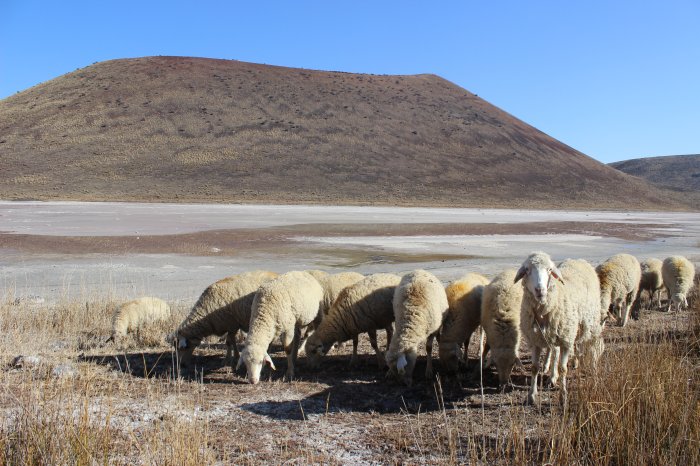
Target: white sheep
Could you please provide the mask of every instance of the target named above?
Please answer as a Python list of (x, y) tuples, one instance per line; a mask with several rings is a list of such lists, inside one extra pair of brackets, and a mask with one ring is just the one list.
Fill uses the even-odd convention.
[(433, 373), (432, 368), (432, 347), (433, 339), (438, 333), (444, 316), (449, 306), (444, 287), (441, 283), (433, 274), (419, 269), (405, 275), (395, 290), (393, 301), (393, 305), (396, 328), (386, 355), (386, 359), (390, 372), (400, 375), (408, 386), (412, 384), (412, 374), (416, 363), (418, 347), (422, 342), (426, 342), (427, 361), (426, 372), (426, 377), (431, 378)]
[(679, 309), (688, 307), (687, 296), (694, 283), (695, 270), (694, 266), (689, 260), (682, 256), (672, 256), (665, 259), (662, 265), (662, 277), (668, 296), (668, 311), (675, 305)]
[(604, 322), (611, 307), (619, 325), (625, 326), (629, 318), (632, 307), (636, 305), (641, 277), (641, 268), (639, 262), (634, 256), (627, 254), (617, 254), (608, 259), (596, 268), (600, 283), (601, 322)]
[(236, 360), (240, 357), (235, 338), (239, 330), (247, 332), (251, 314), (251, 307), (255, 293), (262, 284), (277, 277), (277, 273), (266, 271), (251, 271), (230, 276), (220, 280), (208, 286), (200, 296), (188, 315), (182, 322), (174, 333), (168, 336), (167, 340), (176, 346), (178, 365), (184, 367), (190, 366), (193, 352), (203, 339), (212, 335), (221, 336), (227, 333), (226, 342), (227, 350), (225, 362), (233, 367), (232, 351)]
[(523, 335), (530, 346), (532, 357), (532, 379), (527, 401), (534, 404), (537, 394), (537, 378), (540, 367), (540, 356), (543, 349), (558, 347), (560, 352), (558, 366), (553, 368), (552, 383), (556, 385), (560, 373), (562, 378), (561, 389), (562, 402), (566, 402), (567, 393), (566, 380), (568, 359), (575, 347), (579, 353), (590, 357), (595, 365), (603, 350), (600, 302), (600, 286), (598, 277), (592, 266), (584, 260), (567, 259), (557, 268), (547, 253), (537, 252), (532, 254), (525, 260), (515, 276), (514, 283), (523, 280), (523, 296), (520, 327)]
[(656, 258), (649, 258), (640, 263), (641, 270), (640, 295), (642, 291), (647, 291), (649, 295), (649, 304), (652, 305), (654, 300), (655, 295), (657, 307), (661, 305), (661, 291), (664, 285), (662, 275), (662, 261)]
[[(448, 372), (457, 372), (461, 360), (466, 359), (470, 337), (480, 324), (481, 301), (483, 288), (489, 282), (487, 278), (479, 274), (469, 273), (464, 276), (450, 283), (445, 289), (448, 302), (448, 309), (444, 317), (438, 345), (440, 363)], [(464, 346), (464, 353), (461, 351)]]
[(171, 310), (168, 304), (164, 301), (158, 298), (152, 297), (142, 297), (122, 304), (113, 314), (112, 321), (112, 332), (110, 338), (106, 341), (117, 341), (130, 333), (142, 330), (144, 327), (157, 322), (161, 322), (170, 318)]
[(518, 352), (520, 340), (520, 318), (523, 295), (523, 287), (515, 283), (516, 269), (509, 269), (500, 273), (489, 283), (484, 287), (481, 302), (481, 314), (480, 321), (486, 335), (487, 345), (490, 349), (490, 360), (495, 363), (498, 372), (500, 388), (504, 388), (510, 381), (510, 376), (513, 366), (518, 359)]
[(312, 324), (323, 310), (324, 290), (316, 278), (308, 272), (294, 271), (284, 274), (260, 286), (254, 297), (251, 318), (245, 346), (239, 360), (238, 367), (244, 363), (246, 367), (248, 381), (252, 384), (259, 383), (263, 363), (270, 364), (272, 371), (276, 369), (267, 351), (272, 341), (279, 336), (287, 355), (288, 363), (286, 377), (291, 381), (294, 376), (294, 369), (301, 337), (302, 329)]
[(343, 272), (335, 274), (330, 274), (326, 272), (318, 270), (308, 270), (307, 272), (319, 281), (324, 291), (324, 299), (322, 305), (323, 313), (321, 314), (326, 315), (328, 311), (342, 290), (349, 286), (354, 284), (365, 278), (362, 274), (355, 272)]
[(402, 278), (396, 275), (385, 273), (378, 273), (366, 277), (360, 281), (344, 289), (335, 301), (315, 332), (310, 335), (305, 344), (305, 349), (310, 367), (318, 367), (322, 356), (326, 354), (336, 342), (342, 342), (353, 339), (353, 352), (350, 364), (355, 366), (357, 355), (358, 335), (365, 332), (369, 334), (370, 342), (377, 356), (380, 369), (385, 364), (384, 353), (378, 349), (376, 330), (385, 329), (387, 333), (387, 343), (391, 340), (394, 315), (392, 302), (395, 289)]

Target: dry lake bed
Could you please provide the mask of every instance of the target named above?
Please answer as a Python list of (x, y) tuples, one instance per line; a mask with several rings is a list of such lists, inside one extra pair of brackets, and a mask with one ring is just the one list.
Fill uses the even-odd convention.
[(627, 252), (641, 258), (684, 254), (697, 263), (700, 259), (700, 213), (581, 211), (538, 211), (493, 209), (360, 207), (338, 206), (169, 204), (57, 202), (0, 202), (0, 287), (15, 296), (37, 295), (49, 300), (110, 291), (116, 299), (146, 294), (191, 303), (207, 285), (222, 277), (247, 270), (266, 269), (282, 272), (294, 269), (354, 270), (362, 273), (387, 272), (401, 273), (420, 267), (431, 271), (446, 282), (470, 270), (490, 275), (506, 267), (516, 267), (532, 250), (545, 250), (555, 258), (580, 257), (596, 263), (617, 252)]

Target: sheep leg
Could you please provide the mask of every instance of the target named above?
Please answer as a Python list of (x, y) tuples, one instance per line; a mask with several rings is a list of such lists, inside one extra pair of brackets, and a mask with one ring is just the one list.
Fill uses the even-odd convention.
[(431, 334), (428, 338), (426, 342), (426, 347), (427, 359), (425, 375), (426, 379), (432, 379), (433, 377), (432, 357), (433, 343), (433, 339), (435, 338), (435, 334)]
[(376, 354), (378, 366), (380, 369), (384, 367), (385, 361), (384, 353), (379, 349), (377, 341), (377, 335), (376, 330), (369, 330), (368, 333), (370, 343)]
[(394, 325), (390, 324), (385, 328), (386, 334), (386, 351), (390, 350), (389, 349), (390, 343), (393, 337), (393, 326)]
[[(355, 335), (352, 339), (353, 343), (353, 351), (350, 362), (350, 367), (356, 367), (358, 362), (357, 359), (357, 350), (359, 341), (358, 336), (359, 335)], [(376, 341), (376, 332), (375, 334), (375, 343)]]
[(559, 346), (549, 347), (549, 353), (548, 357), (551, 371), (550, 381), (550, 385), (554, 386), (558, 383), (559, 377), (559, 372), (558, 368), (560, 360), (560, 350)]
[(561, 347), (560, 353), (559, 366), (559, 371), (561, 375), (561, 389), (560, 400), (562, 405), (566, 405), (568, 392), (567, 391), (567, 381), (568, 361), (570, 349), (567, 347)]
[(409, 386), (413, 385), (412, 384), (412, 375), (415, 368), (417, 357), (416, 350), (412, 349), (405, 352), (405, 355), (407, 363), (403, 377), (404, 383)]
[(540, 368), (540, 359), (542, 348), (535, 346), (533, 346), (531, 350), (532, 367), (531, 372), (531, 378), (530, 389), (527, 398), (527, 404), (534, 404), (538, 393), (537, 386), (537, 381), (538, 375)]
[(293, 335), (290, 342), (290, 338), (289, 332), (286, 332), (284, 336), (284, 349), (287, 356), (288, 364), (286, 374), (285, 376), (287, 380), (291, 382), (294, 377), (294, 367), (297, 357), (298, 349), (301, 338), (301, 329), (297, 327), (294, 327)]

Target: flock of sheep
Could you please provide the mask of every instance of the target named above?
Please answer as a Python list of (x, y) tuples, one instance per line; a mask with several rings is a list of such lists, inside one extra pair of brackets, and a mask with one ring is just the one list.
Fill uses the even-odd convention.
[[(695, 276), (694, 265), (684, 257), (672, 256), (665, 260), (649, 259), (640, 264), (634, 256), (618, 253), (594, 269), (586, 260), (568, 259), (556, 265), (545, 252), (535, 252), (525, 259), (520, 268), (505, 270), (490, 280), (476, 273), (469, 273), (445, 286), (432, 274), (424, 270), (415, 270), (403, 276), (381, 273), (366, 276), (353, 272), (330, 274), (317, 270), (288, 272), (280, 275), (266, 271), (247, 272), (222, 279), (206, 288), (186, 318), (166, 340), (175, 347), (179, 367), (190, 367), (194, 349), (208, 336), (226, 336), (227, 364), (245, 366), (248, 382), (258, 384), (264, 364), (276, 370), (267, 348), (279, 336), (287, 356), (286, 379), (293, 380), (298, 353), (303, 341), (309, 369), (318, 369), (324, 356), (336, 345), (349, 340), (353, 341), (352, 365), (357, 361), (358, 334), (367, 333), (381, 369), (388, 365), (389, 374), (410, 385), (420, 345), (425, 344), (427, 354), (426, 377), (433, 377), (432, 346), (437, 337), (440, 364), (444, 371), (455, 372), (465, 360), (470, 337), (480, 325), (483, 330), (481, 341), (481, 357), (489, 356), (488, 364), (496, 365), (501, 388), (509, 383), (511, 370), (517, 361), (521, 336), (527, 343), (532, 353), (532, 376), (527, 401), (534, 404), (537, 397), (537, 380), (542, 352), (546, 353), (544, 372), (550, 372), (552, 385), (560, 384), (562, 400), (566, 401), (566, 378), (569, 357), (577, 368), (580, 356), (595, 364), (603, 352), (603, 328), (609, 319), (624, 327), (633, 311), (639, 311), (641, 293), (645, 291), (660, 304), (660, 290), (665, 287), (668, 294), (668, 309), (687, 306), (687, 297)], [(170, 315), (170, 307), (158, 298), (141, 298), (122, 305), (114, 314), (112, 340)], [(377, 330), (386, 330), (388, 345), (385, 353), (377, 345)], [(239, 330), (246, 332), (245, 345), (239, 355), (235, 337)]]

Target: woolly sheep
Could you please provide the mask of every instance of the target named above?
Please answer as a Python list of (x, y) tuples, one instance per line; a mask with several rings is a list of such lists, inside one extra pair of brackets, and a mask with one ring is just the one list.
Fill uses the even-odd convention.
[(316, 270), (306, 271), (319, 281), (324, 291), (324, 298), (322, 303), (323, 315), (327, 315), (328, 311), (342, 290), (360, 281), (365, 278), (362, 274), (355, 272), (343, 272), (335, 274), (328, 274), (327, 272)]
[(469, 273), (464, 276), (450, 283), (445, 289), (448, 302), (448, 309), (443, 320), (438, 347), (440, 363), (448, 372), (456, 372), (459, 366), (459, 362), (463, 360), (462, 347), (463, 345), (465, 358), (471, 336), (480, 324), (480, 311), (483, 287), (488, 283), (488, 279), (480, 274)]
[(514, 364), (518, 358), (518, 351), (520, 340), (520, 315), (523, 296), (523, 287), (515, 284), (516, 269), (509, 269), (500, 273), (488, 284), (484, 288), (481, 303), (481, 324), (486, 336), (487, 344), (490, 349), (490, 358), (495, 364), (498, 372), (500, 388), (504, 388), (510, 380), (510, 375)]
[(377, 356), (379, 367), (383, 367), (385, 361), (383, 352), (378, 349), (376, 333), (377, 329), (385, 329), (387, 333), (387, 343), (391, 340), (394, 315), (392, 302), (395, 289), (402, 279), (397, 275), (385, 273), (377, 273), (369, 276), (343, 290), (335, 301), (315, 332), (308, 337), (305, 346), (305, 350), (309, 360), (309, 366), (318, 367), (321, 357), (327, 353), (336, 342), (342, 342), (353, 339), (353, 354), (351, 360), (351, 366), (355, 364), (357, 356), (358, 335), (365, 332), (369, 334), (370, 342)]
[(178, 365), (185, 367), (190, 366), (193, 352), (203, 339), (212, 335), (221, 336), (227, 333), (226, 344), (227, 348), (226, 363), (233, 365), (234, 361), (231, 357), (233, 351), (235, 359), (240, 358), (235, 339), (238, 330), (248, 331), (253, 298), (260, 285), (275, 278), (278, 274), (268, 271), (251, 271), (230, 276), (220, 280), (208, 286), (200, 296), (188, 315), (178, 327), (176, 331), (168, 337), (168, 341), (176, 346), (177, 351)]
[(661, 306), (661, 291), (664, 286), (662, 276), (662, 261), (656, 258), (649, 258), (640, 263), (641, 268), (640, 295), (642, 291), (647, 291), (649, 295), (649, 303), (652, 304), (655, 296), (657, 306)]
[(559, 347), (559, 356), (558, 367), (553, 367), (552, 383), (556, 385), (560, 372), (562, 380), (561, 400), (566, 403), (567, 391), (566, 382), (568, 358), (576, 345), (578, 353), (588, 355), (595, 365), (603, 349), (600, 303), (600, 286), (598, 277), (592, 266), (584, 260), (566, 259), (557, 269), (549, 255), (543, 252), (535, 252), (525, 260), (515, 276), (514, 283), (522, 280), (523, 292), (520, 328), (531, 349), (532, 359), (532, 371), (531, 384), (527, 399), (528, 403), (534, 403), (537, 395), (537, 378), (540, 367), (540, 356), (543, 349)]
[(694, 283), (695, 269), (693, 264), (683, 256), (672, 256), (665, 259), (662, 265), (662, 276), (664, 284), (668, 294), (668, 311), (675, 305), (679, 309), (688, 307), (687, 296)]
[(158, 298), (152, 297), (142, 297), (122, 304), (114, 313), (112, 319), (112, 331), (111, 336), (107, 341), (116, 341), (129, 333), (137, 331), (150, 324), (160, 321), (165, 321), (171, 316), (171, 310), (168, 304), (164, 301)]
[(405, 275), (395, 290), (393, 301), (393, 306), (396, 328), (386, 355), (386, 360), (389, 367), (390, 373), (397, 373), (408, 386), (412, 384), (412, 374), (416, 363), (418, 347), (422, 342), (426, 342), (427, 361), (426, 372), (426, 377), (432, 377), (432, 341), (439, 331), (444, 316), (449, 306), (444, 288), (440, 281), (431, 273), (419, 269)]
[(641, 270), (639, 262), (635, 257), (628, 254), (618, 254), (611, 257), (597, 267), (596, 271), (600, 280), (601, 322), (604, 322), (611, 306), (619, 326), (625, 326), (629, 318), (631, 310), (637, 298), (641, 276)]
[(252, 384), (259, 383), (263, 363), (270, 364), (272, 371), (276, 369), (267, 351), (271, 342), (279, 335), (287, 355), (288, 363), (286, 376), (289, 381), (294, 377), (294, 365), (296, 361), (302, 329), (312, 324), (318, 317), (324, 301), (324, 290), (314, 276), (307, 272), (293, 271), (279, 276), (275, 279), (261, 285), (254, 297), (249, 328), (245, 347), (241, 353), (238, 366), (245, 363), (248, 381)]

